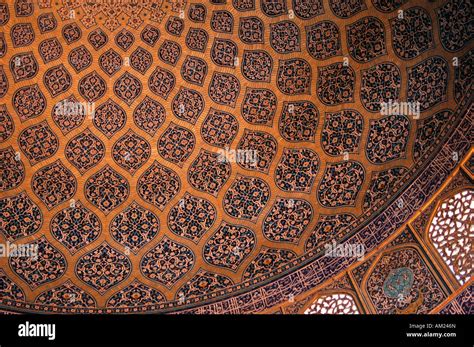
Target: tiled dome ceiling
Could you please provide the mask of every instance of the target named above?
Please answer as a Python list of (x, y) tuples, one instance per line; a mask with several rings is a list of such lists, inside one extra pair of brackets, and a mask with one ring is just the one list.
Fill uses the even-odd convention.
[[(438, 155), (438, 166), (454, 165), (467, 150), (445, 145), (454, 132), (461, 132), (471, 100), (472, 52), (471, 6), (467, 1), (325, 0), (239, 0), (174, 2), (114, 1), (20, 0), (0, 3), (0, 195), (0, 242), (38, 245), (38, 259), (0, 258), (0, 305), (5, 309), (64, 312), (118, 312), (147, 311), (230, 312), (238, 305), (253, 313), (316, 286), (349, 266), (354, 260), (322, 257), (327, 243), (351, 240), (372, 250), (409, 217), (432, 194), (427, 182), (418, 182), (424, 168)], [(420, 107), (406, 112), (384, 112), (384, 104), (392, 100)], [(443, 175), (431, 172), (435, 181)]]

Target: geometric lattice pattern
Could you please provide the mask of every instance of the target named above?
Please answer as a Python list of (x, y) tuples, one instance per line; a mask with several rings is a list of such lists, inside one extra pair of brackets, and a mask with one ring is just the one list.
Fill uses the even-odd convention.
[(470, 189), (461, 191), (450, 198), (442, 201), (433, 219), (429, 228), (429, 238), (443, 259), (461, 284), (466, 283), (471, 278), (473, 270), (474, 230), (474, 191)]
[(317, 299), (304, 313), (309, 314), (359, 314), (359, 311), (355, 303), (354, 298), (349, 294), (341, 293), (337, 293), (331, 295), (323, 296)]

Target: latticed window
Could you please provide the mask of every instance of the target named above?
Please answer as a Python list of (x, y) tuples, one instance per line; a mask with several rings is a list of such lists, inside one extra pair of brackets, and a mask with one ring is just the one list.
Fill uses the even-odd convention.
[(304, 313), (307, 314), (359, 314), (359, 311), (356, 305), (353, 297), (350, 294), (339, 293), (335, 294), (329, 295), (319, 297)]
[(473, 263), (472, 259), (473, 253), (474, 223), (474, 203), (473, 194), (474, 190), (465, 190), (456, 194), (452, 197), (442, 202), (431, 224), (429, 231), (429, 236), (431, 241), (439, 253), (460, 283), (464, 285), (470, 278), (472, 273)]

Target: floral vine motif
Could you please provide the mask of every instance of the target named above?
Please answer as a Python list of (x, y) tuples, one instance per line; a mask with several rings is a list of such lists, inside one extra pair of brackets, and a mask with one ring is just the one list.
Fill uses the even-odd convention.
[(102, 230), (102, 226), (100, 220), (97, 215), (82, 205), (81, 201), (78, 201), (71, 204), (71, 206), (60, 211), (53, 216), (50, 223), (50, 230), (52, 235), (73, 254), (95, 241), (99, 236)]
[[(45, 13), (38, 16), (38, 25), (41, 32), (42, 33), (44, 33), (52, 31), (57, 28), (57, 21), (53, 14), (54, 13)], [(41, 4), (40, 7), (42, 7)]]
[(320, 216), (316, 225), (310, 236), (305, 243), (305, 251), (307, 252), (313, 250), (314, 252), (318, 252), (324, 248), (324, 245), (332, 240), (341, 240), (350, 230), (348, 227), (356, 220), (355, 216), (351, 214), (339, 214), (335, 215), (322, 215)]
[(262, 20), (256, 17), (241, 17), (239, 24), (239, 37), (241, 41), (247, 44), (255, 44), (264, 43), (264, 24)]
[(323, 5), (322, 0), (292, 0), (293, 7), (295, 12), (296, 16), (302, 19), (310, 19), (315, 17), (324, 13), (324, 9)]
[(33, 27), (30, 23), (17, 23), (19, 24), (14, 24), (11, 28), (10, 34), (13, 46), (14, 47), (23, 47), (31, 45), (35, 39), (35, 35)]
[(173, 241), (165, 236), (157, 245), (143, 256), (140, 262), (140, 269), (143, 275), (149, 279), (160, 283), (169, 288), (170, 288), (181, 278), (192, 269), (195, 263), (195, 256), (191, 249), (183, 245)]
[(322, 180), (319, 186), (317, 195), (318, 199), (322, 206), (332, 208), (343, 206), (351, 206), (355, 205), (355, 201), (365, 178), (365, 172), (363, 166), (359, 163), (355, 161), (343, 161), (345, 162), (333, 163), (334, 164), (328, 163)]
[(355, 72), (350, 66), (346, 66), (342, 63), (335, 63), (318, 69), (317, 92), (319, 98), (323, 104), (333, 106), (340, 104), (354, 101), (355, 76)]
[(151, 146), (145, 139), (131, 130), (129, 130), (126, 134), (119, 138), (114, 144), (112, 148), (112, 156), (114, 161), (121, 167), (128, 171), (132, 175), (144, 165), (151, 155)]
[(351, 17), (356, 14), (367, 9), (367, 7), (364, 0), (350, 0), (342, 2), (338, 0), (329, 0), (329, 5), (332, 11), (337, 17), (346, 19)]
[(27, 283), (29, 287), (33, 290), (42, 285), (56, 280), (63, 276), (66, 271), (67, 265), (66, 257), (57, 249), (43, 236), (41, 238), (27, 244), (29, 249), (37, 249), (37, 253), (36, 256), (23, 256), (9, 257), (9, 263), (11, 268), (21, 279)]
[(199, 86), (203, 86), (208, 70), (208, 65), (203, 59), (192, 56), (187, 56), (184, 61), (181, 67), (181, 75), (185, 81)]
[(31, 165), (35, 165), (39, 162), (52, 157), (57, 152), (59, 145), (59, 139), (46, 121), (42, 121), (42, 122), (24, 129), (18, 137), (19, 148), (24, 152)]
[(255, 222), (268, 201), (270, 197), (270, 189), (267, 183), (260, 178), (254, 177), (238, 176), (227, 191), (224, 196), (223, 204), (224, 210), (230, 217), (249, 220)]
[(81, 133), (72, 138), (67, 144), (65, 150), (65, 155), (71, 164), (78, 169), (81, 174), (83, 174), (90, 169), (98, 164), (102, 160), (105, 155), (105, 144), (87, 128)]
[(171, 122), (169, 126), (161, 136), (158, 141), (158, 152), (163, 158), (181, 167), (193, 152), (195, 146), (196, 140), (194, 135), (191, 131), (172, 122)]
[(340, 34), (338, 26), (334, 22), (328, 21), (322, 21), (306, 28), (306, 33), (307, 47), (308, 51), (313, 58), (320, 60), (328, 59), (334, 56), (342, 55)]
[(261, 4), (261, 9), (264, 13), (266, 15), (270, 17), (276, 17), (281, 15), (285, 13), (287, 13), (287, 5), (285, 0), (263, 0), (259, 3)]
[(106, 307), (113, 308), (119, 308), (140, 307), (159, 304), (166, 301), (165, 297), (162, 293), (155, 289), (150, 287), (135, 279), (132, 283), (123, 289), (118, 292), (114, 294), (107, 300)]
[(408, 69), (408, 85), (407, 100), (410, 102), (420, 102), (420, 111), (422, 112), (446, 100), (447, 96), (448, 78), (449, 68), (445, 59), (440, 56), (434, 56), (428, 58)]
[(230, 177), (231, 173), (231, 165), (226, 161), (221, 161), (218, 154), (204, 150), (201, 150), (197, 158), (193, 162), (189, 168), (188, 173), (188, 182), (197, 190), (205, 192), (214, 196), (216, 196), (222, 187)]
[(315, 105), (309, 101), (296, 101), (291, 103), (285, 102), (283, 104), (283, 110), (279, 122), (279, 131), (283, 138), (289, 142), (300, 142), (307, 141), (314, 142), (314, 139), (318, 122), (319, 114)]
[(43, 76), (43, 82), (45, 86), (50, 93), (53, 98), (67, 91), (72, 85), (72, 77), (63, 64), (53, 67), (52, 67), (45, 72)]
[(143, 88), (140, 80), (131, 74), (126, 71), (123, 75), (118, 78), (114, 84), (114, 92), (116, 96), (125, 102), (129, 106), (139, 97), (141, 93)]
[(2, 298), (2, 302), (8, 302), (8, 300), (19, 301), (25, 301), (25, 295), (22, 289), (6, 275), (3, 269), (0, 269), (0, 297)]
[(268, 173), (271, 164), (277, 152), (277, 141), (271, 134), (264, 132), (245, 129), (244, 133), (237, 147), (238, 150), (247, 151), (254, 151), (257, 155), (257, 161), (247, 160), (241, 160), (236, 163), (243, 168), (249, 170), (254, 170), (266, 173)]
[(13, 241), (33, 234), (40, 230), (43, 223), (43, 217), (40, 209), (29, 197), (26, 192), (23, 191), (16, 195), (0, 199), (0, 231), (8, 241)]
[(255, 82), (270, 82), (273, 68), (273, 61), (271, 56), (266, 52), (262, 50), (255, 50), (249, 51), (245, 50), (243, 55), (241, 68), (242, 74), (247, 80)]
[(164, 69), (158, 66), (151, 75), (148, 81), (148, 85), (150, 90), (155, 94), (161, 97), (166, 100), (168, 97), (171, 91), (175, 86), (176, 80), (173, 74), (168, 70)]
[(65, 25), (62, 30), (62, 35), (65, 40), (67, 44), (71, 44), (79, 40), (82, 36), (82, 31), (79, 26), (75, 23), (71, 23)]
[(235, 67), (236, 58), (238, 55), (238, 50), (237, 46), (233, 41), (219, 38), (215, 38), (211, 50), (211, 58), (213, 62), (217, 65), (227, 67)]
[(112, 76), (113, 75), (120, 70), (123, 65), (123, 61), (121, 57), (121, 55), (111, 48), (102, 54), (99, 58), (98, 63), (100, 67), (108, 76)]
[(99, 28), (90, 32), (88, 36), (88, 40), (91, 45), (96, 51), (103, 47), (108, 41), (108, 37), (106, 33), (102, 30)]
[(422, 159), (423, 156), (426, 155), (430, 147), (434, 143), (436, 143), (437, 139), (441, 138), (443, 131), (454, 113), (450, 110), (442, 110), (429, 117), (424, 119), (417, 122), (417, 130), (415, 138), (415, 142), (413, 148), (413, 157), (415, 161)]
[(100, 131), (109, 139), (119, 131), (125, 126), (127, 117), (124, 109), (111, 99), (108, 99), (106, 102), (98, 106), (94, 113), (93, 122), (95, 126)]
[(186, 121), (194, 125), (203, 111), (205, 104), (203, 96), (198, 92), (194, 90), (182, 87), (173, 99), (172, 104), (172, 110), (174, 115), (178, 118)]
[(342, 110), (342, 111), (331, 113), (327, 113), (325, 122), (321, 137), (321, 144), (324, 151), (330, 155), (336, 156), (346, 153), (353, 153), (358, 151), (362, 134), (363, 126), (363, 119), (361, 114), (355, 110)]
[[(72, 95), (58, 102), (52, 110), (52, 118), (55, 124), (60, 128), (62, 133), (65, 135), (77, 128), (83, 123), (86, 116), (86, 109), (82, 106), (74, 95)], [(77, 107), (67, 107), (70, 105), (77, 105)]]
[(427, 11), (420, 7), (413, 7), (404, 11), (402, 19), (397, 17), (391, 20), (392, 34), (392, 42), (395, 54), (403, 59), (411, 59), (415, 58), (424, 52), (434, 47), (434, 43), (431, 18)]
[(390, 169), (379, 172), (373, 174), (371, 182), (364, 198), (363, 210), (366, 210), (372, 207), (377, 206), (378, 201), (383, 201), (391, 196), (390, 191), (395, 185), (403, 176), (409, 170), (404, 167), (396, 167)]
[(50, 38), (45, 40), (44, 40), (40, 43), (38, 47), (39, 53), (44, 63), (48, 63), (52, 61), (56, 60), (60, 58), (63, 52), (63, 49), (61, 44), (58, 40), (57, 38)]
[(104, 295), (107, 291), (126, 280), (129, 276), (131, 272), (132, 266), (131, 262), (127, 256), (110, 246), (107, 242), (103, 242), (100, 246), (85, 254), (79, 258), (76, 264), (75, 269), (76, 276), (83, 282), (99, 292), (100, 295)]
[(133, 34), (129, 31), (125, 29), (122, 29), (115, 37), (115, 41), (116, 45), (122, 49), (123, 51), (127, 51), (132, 45), (135, 40), (135, 38)]
[(15, 91), (12, 101), (14, 108), (22, 122), (26, 121), (26, 120), (40, 116), (44, 112), (46, 108), (46, 100), (43, 94), (37, 84), (33, 85), (22, 87)]
[(298, 52), (302, 49), (300, 48), (301, 42), (300, 35), (300, 31), (297, 25), (291, 21), (283, 21), (270, 25), (270, 43), (273, 49), (277, 52), (282, 54), (286, 54), (294, 52)]
[(474, 67), (474, 50), (470, 50), (460, 57), (459, 61), (459, 65), (455, 69), (454, 92), (454, 98), (458, 103), (462, 101), (470, 92), (471, 81), (471, 77), (473, 73)]
[(223, 148), (230, 145), (234, 139), (238, 131), (239, 127), (238, 121), (232, 114), (211, 108), (202, 125), (200, 131), (202, 139), (211, 145)]
[(41, 168), (40, 170), (36, 171), (32, 178), (31, 185), (33, 191), (46, 206), (50, 210), (54, 207), (72, 198), (76, 192), (77, 186), (77, 180), (70, 170), (65, 167), (59, 159), (54, 162)]
[(119, 206), (128, 198), (130, 190), (129, 184), (127, 180), (108, 165), (105, 166), (105, 167), (96, 173), (89, 177), (84, 186), (84, 193), (88, 201), (101, 210), (106, 215)]
[(195, 276), (184, 285), (177, 291), (176, 298), (178, 299), (183, 298), (190, 299), (215, 292), (226, 288), (234, 284), (230, 278), (226, 276), (200, 269)]
[(187, 238), (197, 244), (204, 234), (211, 228), (215, 221), (217, 216), (216, 208), (206, 199), (195, 197), (188, 193), (186, 193), (175, 206), (172, 207), (168, 216), (168, 227), (176, 235)]
[(240, 92), (240, 84), (237, 78), (233, 75), (225, 73), (215, 72), (209, 85), (208, 94), (211, 99), (218, 104), (235, 107), (235, 103)]
[(172, 35), (179, 36), (180, 36), (184, 29), (184, 20), (179, 17), (173, 16), (168, 18), (168, 20), (165, 27), (167, 32)]
[(366, 109), (371, 112), (377, 112), (381, 110), (381, 103), (387, 103), (393, 100), (399, 100), (401, 83), (401, 74), (399, 69), (395, 64), (387, 62), (389, 63), (384, 63), (378, 64), (366, 70), (362, 70), (361, 102)]
[(474, 35), (471, 24), (473, 7), (472, 8), (472, 3), (459, 0), (451, 0), (446, 2), (443, 6), (436, 10), (438, 15), (439, 26), (441, 43), (446, 50), (450, 52), (455, 52), (460, 50), (473, 39)]
[(382, 12), (391, 12), (395, 10), (409, 0), (373, 0), (372, 2), (374, 7), (378, 10)]
[(74, 49), (69, 53), (68, 58), (69, 63), (74, 69), (77, 73), (78, 73), (84, 70), (92, 64), (92, 56), (88, 49), (84, 46), (83, 45)]
[(153, 62), (153, 57), (151, 53), (141, 47), (139, 47), (131, 54), (130, 59), (130, 66), (137, 71), (143, 75), (145, 74), (148, 69), (149, 69)]
[(383, 23), (375, 17), (364, 17), (347, 27), (347, 36), (349, 53), (357, 62), (362, 63), (368, 62), (382, 55), (387, 54), (385, 39), (385, 29)]
[(147, 202), (156, 206), (162, 211), (168, 203), (180, 190), (181, 184), (179, 176), (172, 170), (160, 164), (155, 160), (151, 166), (139, 177), (137, 184), (137, 191), (140, 197)]
[(239, 267), (244, 260), (252, 251), (255, 246), (256, 241), (256, 237), (253, 231), (243, 226), (231, 224), (223, 221), (217, 230), (209, 240), (205, 244), (203, 252), (204, 259), (209, 263), (213, 265), (226, 268), (232, 271), (236, 272)]
[(63, 47), (57, 38), (53, 37), (52, 38), (41, 41), (38, 46), (38, 51), (44, 63), (48, 63), (55, 60), (59, 59), (63, 53)]
[(107, 86), (104, 80), (97, 72), (93, 71), (79, 80), (78, 88), (79, 92), (87, 101), (92, 102), (96, 101), (106, 94)]
[(20, 1), (22, 0), (15, 2), (15, 12), (17, 17), (26, 17), (30, 16), (34, 13), (34, 9), (35, 5), (31, 2), (26, 0)]
[(133, 113), (133, 117), (135, 125), (142, 130), (146, 132), (149, 136), (154, 136), (156, 132), (163, 123), (166, 116), (166, 112), (163, 106), (158, 102), (154, 100), (147, 95), (139, 104), (135, 109)]
[(204, 52), (206, 49), (209, 36), (206, 31), (201, 29), (195, 28), (190, 28), (187, 34), (186, 39), (186, 44), (189, 49), (194, 50), (200, 52)]
[(116, 241), (126, 247), (135, 254), (153, 239), (159, 232), (160, 225), (158, 217), (151, 211), (141, 206), (135, 202), (134, 202), (113, 218), (110, 224), (110, 233)]
[(223, 10), (216, 10), (218, 11), (213, 11), (210, 23), (211, 27), (215, 32), (228, 33), (232, 33), (234, 20), (232, 15), (230, 12)]
[(173, 41), (167, 40), (165, 40), (162, 45), (161, 45), (159, 50), (158, 53), (159, 58), (164, 62), (169, 64), (173, 66), (175, 66), (181, 55), (181, 46), (177, 43)]
[(0, 105), (0, 143), (5, 142), (12, 134), (15, 128), (14, 123), (10, 115), (7, 110), (5, 105)]
[(301, 199), (297, 199), (277, 198), (269, 213), (268, 213), (263, 222), (262, 228), (264, 236), (268, 239), (275, 242), (283, 242), (298, 243), (301, 236), (311, 221), (313, 214), (313, 209), (311, 205), (308, 201)]
[(280, 161), (275, 171), (275, 182), (278, 187), (284, 191), (309, 193), (313, 185), (315, 177), (319, 169), (320, 161), (317, 153), (309, 149), (285, 148)]
[(268, 89), (256, 88), (247, 88), (241, 108), (243, 118), (250, 124), (263, 125), (271, 126), (277, 107), (277, 98), (273, 91)]
[(310, 94), (311, 74), (311, 68), (309, 64), (306, 60), (297, 58), (295, 59), (282, 60), (280, 63), (277, 74), (277, 86), (282, 93), (289, 95)]
[(191, 21), (196, 22), (205, 22), (207, 11), (206, 6), (202, 4), (190, 4), (190, 7), (188, 11), (188, 16)]
[(15, 188), (20, 185), (23, 181), (25, 177), (25, 168), (23, 163), (11, 146), (4, 149), (0, 149), (0, 175), (1, 179), (0, 184), (0, 191), (3, 192)]
[(272, 271), (292, 261), (291, 260), (296, 258), (296, 253), (292, 251), (284, 249), (274, 249), (266, 247), (262, 247), (259, 254), (256, 257), (248, 266), (244, 272), (242, 278), (243, 280), (247, 280)]
[(91, 308), (97, 306), (96, 300), (91, 295), (74, 284), (71, 280), (67, 280), (64, 284), (45, 291), (39, 294), (35, 299), (35, 303), (45, 305), (51, 305), (62, 308)]
[[(39, 67), (38, 63), (33, 53), (34, 52), (26, 52), (24, 53), (20, 53), (13, 55), (11, 59), (9, 64), (10, 70), (15, 82), (19, 82), (23, 80), (33, 79), (37, 75)], [(20, 64), (17, 63), (20, 62)]]
[(375, 164), (382, 164), (397, 159), (402, 158), (405, 154), (407, 143), (409, 138), (410, 126), (410, 121), (406, 116), (394, 115), (371, 121), (366, 150), (367, 157), (369, 161)]

